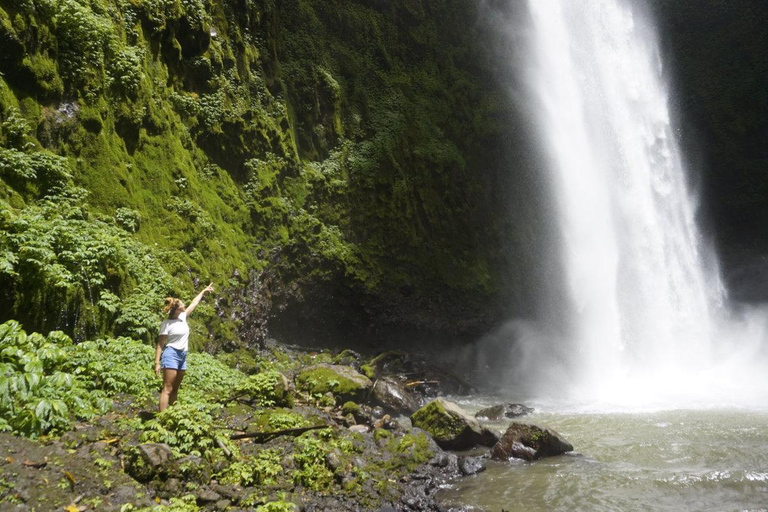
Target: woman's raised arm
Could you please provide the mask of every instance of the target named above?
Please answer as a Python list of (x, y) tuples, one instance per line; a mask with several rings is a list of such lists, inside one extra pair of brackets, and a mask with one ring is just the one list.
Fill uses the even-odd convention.
[(213, 283), (211, 283), (197, 295), (186, 308), (186, 314), (188, 318), (194, 310), (202, 299), (205, 293), (213, 291)]

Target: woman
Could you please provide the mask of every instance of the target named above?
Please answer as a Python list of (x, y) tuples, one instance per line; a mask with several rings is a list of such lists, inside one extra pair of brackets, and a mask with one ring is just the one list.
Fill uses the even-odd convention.
[(159, 400), (159, 408), (161, 412), (176, 401), (178, 391), (184, 376), (186, 368), (186, 358), (188, 350), (189, 329), (187, 319), (198, 305), (206, 292), (213, 292), (212, 282), (193, 299), (189, 306), (185, 306), (184, 302), (177, 298), (166, 297), (164, 310), (168, 312), (168, 318), (162, 322), (157, 342), (155, 356), (155, 372), (159, 377), (161, 366), (163, 370), (163, 384)]

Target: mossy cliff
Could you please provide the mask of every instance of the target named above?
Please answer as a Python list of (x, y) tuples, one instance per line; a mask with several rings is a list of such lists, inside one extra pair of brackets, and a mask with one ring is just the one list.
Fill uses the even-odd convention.
[[(526, 254), (525, 237), (506, 215), (498, 216), (506, 187), (498, 181), (515, 145), (504, 128), (511, 111), (478, 27), (477, 2), (399, 0), (391, 2), (228, 0), (0, 0), (0, 195), (4, 233), (0, 243), (0, 277), (3, 318), (19, 318), (28, 329), (63, 329), (80, 338), (107, 331), (150, 337), (159, 298), (170, 292), (189, 298), (204, 280), (218, 284), (218, 299), (200, 310), (210, 331), (202, 338), (215, 345), (240, 338), (261, 339), (271, 314), (275, 332), (286, 331), (300, 317), (304, 336), (312, 332), (338, 334), (342, 322), (350, 328), (387, 325), (394, 329), (458, 335), (479, 333), (501, 316), (501, 269), (508, 264), (500, 240), (514, 241), (519, 259)], [(516, 295), (527, 286), (521, 273)], [(30, 239), (41, 240), (30, 253)]]

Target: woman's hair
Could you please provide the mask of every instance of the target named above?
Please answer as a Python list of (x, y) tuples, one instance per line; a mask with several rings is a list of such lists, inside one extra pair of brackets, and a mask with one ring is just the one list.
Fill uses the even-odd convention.
[(171, 297), (165, 297), (165, 304), (163, 308), (163, 311), (167, 312), (169, 317), (173, 317), (175, 313), (178, 309), (183, 307), (183, 303), (180, 299)]

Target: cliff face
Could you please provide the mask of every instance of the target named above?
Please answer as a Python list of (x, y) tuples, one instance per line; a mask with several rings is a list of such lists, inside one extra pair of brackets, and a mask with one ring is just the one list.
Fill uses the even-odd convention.
[[(279, 337), (316, 344), (351, 340), (472, 338), (508, 316), (535, 317), (539, 300), (557, 296), (552, 271), (556, 256), (546, 251), (553, 231), (540, 162), (523, 106), (515, 103), (515, 55), (524, 58), (523, 40), (510, 31), (525, 14), (523, 3), (498, 1), (348, 0), (0, 0), (0, 319), (18, 318), (28, 330), (62, 329), (81, 339), (111, 332), (151, 338), (161, 297), (170, 293), (188, 297), (208, 279), (218, 283), (217, 301), (199, 309), (198, 337), (210, 347), (260, 342), (269, 330)], [(727, 4), (654, 0), (684, 122), (684, 142), (689, 155), (704, 155), (695, 164), (720, 239), (746, 240), (763, 235), (768, 218), (765, 144), (766, 132), (765, 53), (753, 50), (766, 39), (765, 6), (754, 0), (744, 10)]]
[(743, 2), (653, 0), (653, 4), (660, 29), (663, 46), (673, 82), (674, 104), (682, 121), (680, 133), (697, 187), (703, 194), (703, 210), (723, 249), (734, 244), (752, 246), (764, 251), (768, 232), (768, 50), (768, 4), (757, 0), (747, 0)]
[[(521, 212), (536, 211), (525, 179), (509, 180), (504, 176), (520, 157), (519, 136), (509, 131), (513, 113), (485, 32), (479, 28), (476, 2), (419, 1), (189, 0), (0, 0), (0, 197), (3, 207), (0, 272), (3, 318), (19, 318), (29, 330), (63, 329), (81, 338), (111, 331), (151, 338), (157, 302), (167, 292), (187, 296), (204, 281), (214, 280), (220, 289), (215, 306), (203, 308), (209, 344), (233, 343), (238, 337), (258, 342), (270, 321), (274, 331), (321, 343), (330, 336), (371, 334), (381, 326), (392, 332), (456, 336), (477, 334), (515, 308), (526, 309), (526, 259), (533, 259), (530, 220)], [(521, 264), (519, 274), (507, 273), (511, 257)], [(299, 319), (300, 330), (289, 329)]]

